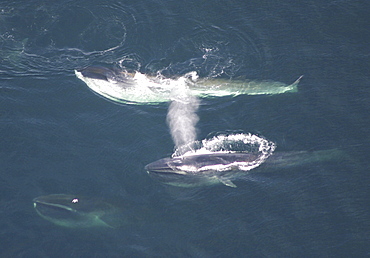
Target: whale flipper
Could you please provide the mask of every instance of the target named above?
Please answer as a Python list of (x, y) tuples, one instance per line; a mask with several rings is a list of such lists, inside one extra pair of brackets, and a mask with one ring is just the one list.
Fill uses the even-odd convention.
[(234, 188), (238, 187), (229, 179), (220, 177), (221, 178), (218, 178), (220, 182), (224, 184), (226, 186), (232, 187)]

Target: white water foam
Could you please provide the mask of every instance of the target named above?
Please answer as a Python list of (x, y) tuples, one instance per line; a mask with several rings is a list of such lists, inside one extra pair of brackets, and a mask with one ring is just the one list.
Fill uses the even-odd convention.
[(201, 141), (196, 141), (180, 147), (176, 149), (176, 150), (172, 157), (181, 157), (186, 158), (187, 156), (206, 155), (231, 154), (252, 154), (257, 156), (254, 160), (244, 160), (236, 159), (227, 163), (207, 165), (200, 167), (196, 164), (193, 166), (186, 165), (186, 166), (177, 167), (177, 169), (195, 172), (200, 172), (210, 170), (217, 171), (240, 170), (247, 171), (255, 168), (262, 164), (275, 150), (276, 146), (273, 142), (259, 136), (251, 134), (237, 133), (239, 134), (220, 134), (210, 139), (205, 139)]

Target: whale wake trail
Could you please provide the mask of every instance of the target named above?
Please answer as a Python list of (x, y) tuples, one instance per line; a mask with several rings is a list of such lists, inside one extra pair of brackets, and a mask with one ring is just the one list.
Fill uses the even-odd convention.
[(171, 93), (171, 103), (169, 106), (167, 117), (167, 122), (169, 126), (172, 138), (175, 144), (176, 149), (184, 145), (195, 141), (197, 134), (196, 125), (199, 119), (196, 113), (198, 109), (200, 101), (196, 96), (192, 95), (186, 83), (186, 77), (182, 77), (177, 80), (171, 83), (175, 83), (175, 84)]

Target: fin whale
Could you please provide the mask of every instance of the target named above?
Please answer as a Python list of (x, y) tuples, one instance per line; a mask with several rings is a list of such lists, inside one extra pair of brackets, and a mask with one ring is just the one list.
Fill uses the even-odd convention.
[(125, 223), (122, 217), (118, 215), (121, 213), (120, 209), (104, 200), (95, 198), (89, 198), (80, 196), (64, 194), (50, 194), (52, 195), (41, 196), (33, 199), (34, 208), (41, 217), (57, 225), (65, 227), (76, 228), (103, 227), (114, 228), (120, 226)]
[[(252, 162), (258, 157), (254, 154), (242, 153), (205, 154), (193, 155), (189, 155), (181, 157), (167, 158), (160, 159), (145, 166), (145, 169), (152, 178), (162, 183), (175, 186), (184, 187), (195, 187), (218, 184), (221, 183), (227, 186), (236, 187), (232, 180), (241, 179), (250, 172), (259, 171), (269, 172), (281, 169), (285, 169), (303, 165), (339, 159), (343, 157), (342, 151), (335, 149), (329, 150), (309, 151), (275, 152), (263, 162), (260, 166), (248, 171), (244, 171), (239, 168), (238, 164), (245, 162)], [(226, 170), (224, 166), (218, 165), (228, 165)]]
[(129, 72), (124, 70), (112, 69), (96, 66), (91, 66), (81, 69), (75, 70), (75, 75), (85, 83), (95, 93), (117, 103), (144, 105), (149, 104), (158, 104), (171, 101), (171, 92), (181, 84), (184, 84), (194, 96), (205, 98), (211, 98), (229, 96), (234, 97), (240, 95), (271, 95), (280, 94), (298, 91), (298, 85), (302, 76), (298, 78), (295, 82), (289, 85), (284, 83), (270, 80), (263, 80), (259, 81), (249, 80), (237, 80), (217, 78), (198, 78), (196, 72), (191, 72), (175, 78), (165, 78), (162, 76), (152, 76), (140, 73), (139, 71)]

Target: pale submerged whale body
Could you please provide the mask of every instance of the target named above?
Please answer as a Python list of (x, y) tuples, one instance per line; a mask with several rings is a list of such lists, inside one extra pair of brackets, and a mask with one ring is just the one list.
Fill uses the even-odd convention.
[(115, 228), (124, 224), (125, 222), (120, 214), (121, 214), (122, 210), (102, 199), (90, 198), (72, 195), (62, 194), (53, 194), (51, 195), (41, 196), (34, 199), (33, 200), (34, 207), (39, 215), (43, 218), (57, 225), (65, 227), (76, 228), (102, 227)]
[(251, 153), (220, 153), (220, 152), (201, 154), (187, 155), (178, 157), (166, 158), (161, 159), (146, 165), (145, 169), (152, 178), (162, 183), (174, 186), (183, 187), (198, 187), (223, 183), (225, 186), (235, 187), (234, 180), (242, 179), (251, 172), (273, 172), (273, 171), (322, 162), (342, 159), (344, 155), (342, 151), (337, 149), (329, 149), (331, 150), (309, 151), (274, 152), (269, 156), (258, 166), (252, 169), (246, 170), (241, 169), (240, 165), (252, 162), (258, 158), (258, 155)]
[(267, 95), (280, 94), (292, 92), (297, 92), (297, 87), (302, 76), (298, 78), (295, 82), (289, 85), (279, 82), (267, 80), (263, 81), (239, 80), (232, 80), (212, 78), (198, 78), (196, 72), (192, 72), (175, 79), (165, 78), (161, 76), (149, 76), (136, 71), (132, 73), (125, 71), (120, 71), (96, 66), (92, 66), (83, 69), (75, 70), (75, 73), (78, 78), (85, 82), (90, 89), (101, 96), (118, 103), (143, 105), (150, 104), (157, 104), (171, 101), (173, 94), (171, 94), (174, 88), (185, 85), (190, 91), (192, 95), (203, 98), (245, 95)]

